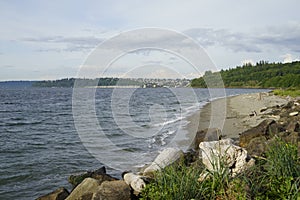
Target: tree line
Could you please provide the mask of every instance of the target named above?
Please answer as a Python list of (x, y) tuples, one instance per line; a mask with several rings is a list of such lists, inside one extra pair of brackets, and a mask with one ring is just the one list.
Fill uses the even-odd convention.
[(120, 86), (135, 85), (140, 86), (141, 84), (140, 82), (133, 80), (129, 79), (125, 79), (115, 78), (105, 77), (107, 78), (90, 79), (80, 78), (68, 78), (57, 80), (47, 80), (34, 82), (32, 86), (35, 87), (67, 87), (71, 88), (74, 87), (75, 81), (77, 87), (81, 87), (98, 86), (114, 86), (118, 85)]
[(207, 87), (207, 85), (212, 86), (212, 84), (208, 84), (209, 80), (211, 82), (216, 79), (217, 76), (221, 76), (225, 87), (234, 88), (240, 87), (241, 88), (289, 88), (293, 87), (297, 88), (300, 87), (300, 62), (298, 61), (290, 63), (270, 63), (266, 61), (260, 61), (254, 65), (247, 63), (242, 66), (238, 66), (235, 68), (231, 68), (217, 72), (206, 71), (202, 77), (194, 79), (190, 82), (192, 87)]

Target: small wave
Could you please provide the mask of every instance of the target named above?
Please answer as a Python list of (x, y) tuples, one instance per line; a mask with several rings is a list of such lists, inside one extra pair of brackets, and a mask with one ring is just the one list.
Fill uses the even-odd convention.
[(183, 117), (177, 117), (177, 118), (169, 120), (170, 121), (161, 122), (163, 123), (159, 123), (152, 125), (155, 127), (165, 126), (179, 121), (183, 119)]
[(35, 125), (40, 124), (44, 121), (36, 121), (34, 122), (9, 122), (4, 125), (7, 126), (20, 126), (31, 125)]
[(148, 147), (151, 148), (155, 145), (162, 146), (166, 145), (166, 139), (175, 133), (176, 133), (176, 130), (172, 131), (174, 130), (168, 130), (163, 133), (155, 136), (149, 140), (149, 144), (150, 143)]

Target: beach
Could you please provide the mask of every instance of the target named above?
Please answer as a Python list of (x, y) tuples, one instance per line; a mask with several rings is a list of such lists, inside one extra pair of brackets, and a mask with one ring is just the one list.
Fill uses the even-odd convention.
[(276, 116), (269, 115), (265, 115), (262, 111), (267, 108), (275, 106), (280, 106), (288, 102), (287, 98), (276, 96), (271, 93), (264, 92), (260, 93), (245, 94), (223, 98), (211, 101), (202, 108), (197, 112), (188, 118), (189, 122), (190, 122), (187, 127), (189, 133), (194, 137), (194, 133), (208, 128), (215, 129), (215, 128), (220, 130), (220, 136), (223, 138), (231, 138), (235, 140), (238, 140), (240, 134), (245, 131), (251, 128), (256, 126), (265, 119), (276, 119)]

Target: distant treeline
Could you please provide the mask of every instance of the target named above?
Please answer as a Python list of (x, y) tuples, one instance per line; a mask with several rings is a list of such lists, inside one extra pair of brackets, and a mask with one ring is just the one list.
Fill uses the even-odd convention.
[(143, 84), (139, 82), (134, 80), (129, 79), (111, 78), (88, 79), (72, 78), (67, 78), (65, 79), (56, 80), (38, 81), (36, 82), (31, 86), (36, 87), (74, 87), (75, 81), (76, 83), (76, 87), (80, 87), (99, 86), (117, 86), (115, 85), (124, 86), (133, 85), (137, 86), (141, 86)]
[(35, 81), (2, 81), (4, 82), (0, 82), (0, 89), (3, 88), (28, 88), (32, 87), (32, 83), (33, 85)]
[[(199, 78), (194, 79), (190, 82), (192, 87), (207, 87), (207, 81), (212, 82), (216, 77), (221, 75), (225, 87), (229, 87), (233, 88), (235, 87), (268, 88), (281, 88), (300, 87), (300, 61), (289, 63), (269, 63), (266, 61), (261, 61), (253, 65), (249, 63), (242, 66), (238, 66), (232, 69), (222, 70), (219, 72), (214, 72), (209, 71), (205, 72), (204, 76)], [(208, 85), (211, 86), (211, 84)]]

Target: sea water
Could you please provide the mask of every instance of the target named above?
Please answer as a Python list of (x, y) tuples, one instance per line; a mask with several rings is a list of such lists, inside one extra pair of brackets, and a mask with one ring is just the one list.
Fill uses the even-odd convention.
[[(172, 88), (99, 89), (93, 90), (95, 93), (93, 102), (85, 101), (81, 105), (93, 103), (92, 108), (94, 109), (95, 117), (93, 124), (89, 124), (89, 119), (82, 110), (81, 116), (74, 112), (74, 97), (72, 88), (30, 88), (26, 89), (0, 89), (0, 199), (33, 199), (50, 192), (62, 186), (71, 189), (67, 181), (68, 176), (75, 173), (99, 168), (104, 165), (108, 167), (107, 172), (118, 177), (121, 169), (130, 169), (149, 162), (154, 159), (158, 151), (171, 144), (175, 136), (188, 134), (186, 128), (188, 122), (186, 117), (194, 113), (212, 99), (211, 92), (206, 89)], [(212, 98), (220, 98), (226, 96), (263, 91), (250, 89), (226, 89), (226, 93), (221, 92)], [(92, 135), (96, 140), (89, 138), (93, 130), (101, 131), (101, 135)], [(105, 147), (100, 140), (109, 141)], [(211, 89), (217, 91), (222, 89)], [(92, 90), (88, 88), (84, 90)]]

